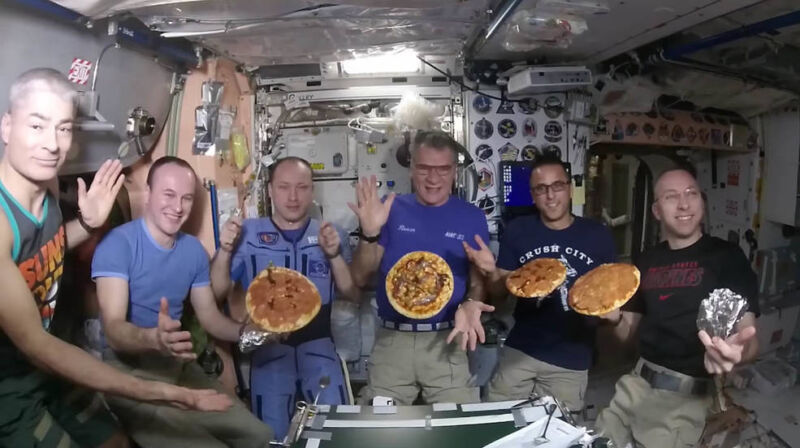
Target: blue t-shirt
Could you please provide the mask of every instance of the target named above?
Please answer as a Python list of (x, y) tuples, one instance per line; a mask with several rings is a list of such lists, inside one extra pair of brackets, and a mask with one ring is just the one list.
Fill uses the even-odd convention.
[[(317, 287), (322, 299), (322, 307), (319, 313), (309, 325), (298, 331), (291, 334), (285, 344), (294, 346), (307, 341), (330, 336), (330, 325), (331, 303), (335, 296), (335, 285), (329, 262), (318, 243), (320, 222), (311, 218), (303, 228), (292, 230), (280, 230), (270, 218), (255, 218), (243, 220), (240, 242), (233, 254), (231, 265), (231, 279), (241, 284), (245, 290), (258, 273), (270, 265), (289, 268), (299, 272), (308, 277)], [(341, 241), (341, 255), (348, 263), (353, 259), (347, 235), (337, 228)]]
[(514, 315), (515, 323), (505, 344), (541, 361), (571, 370), (586, 370), (591, 366), (594, 337), (598, 319), (581, 315), (570, 309), (567, 302), (568, 290), (579, 276), (604, 263), (614, 262), (616, 258), (613, 239), (606, 227), (596, 222), (579, 217), (566, 229), (554, 230), (545, 226), (537, 214), (518, 218), (510, 222), (502, 238), (497, 264), (499, 268), (512, 271), (537, 258), (557, 258), (567, 267), (567, 281), (549, 296), (539, 301), (535, 299), (518, 299)]
[(201, 287), (209, 285), (209, 260), (207, 252), (197, 238), (180, 232), (172, 249), (165, 249), (155, 241), (146, 226), (144, 219), (138, 219), (114, 228), (101, 242), (95, 250), (92, 265), (92, 278), (111, 277), (126, 279), (129, 285), (129, 298), (128, 321), (139, 327), (150, 328), (157, 326), (161, 298), (166, 296), (169, 306), (169, 314), (172, 319), (180, 320), (182, 314), (184, 301), (192, 288)]
[[(470, 264), (461, 241), (467, 241), (472, 247), (478, 249), (473, 236), (478, 235), (487, 243), (489, 239), (488, 227), (485, 215), (480, 209), (454, 196), (441, 206), (427, 206), (418, 202), (414, 193), (395, 197), (387, 222), (381, 230), (379, 242), (385, 251), (380, 263), (378, 283), (376, 294), (379, 315), (382, 319), (398, 323), (437, 323), (453, 319), (457, 307), (463, 300), (468, 288)], [(454, 292), (450, 301), (440, 313), (427, 320), (412, 320), (398, 313), (389, 303), (384, 286), (386, 277), (390, 269), (403, 255), (415, 251), (430, 251), (443, 257), (451, 269), (454, 277)]]

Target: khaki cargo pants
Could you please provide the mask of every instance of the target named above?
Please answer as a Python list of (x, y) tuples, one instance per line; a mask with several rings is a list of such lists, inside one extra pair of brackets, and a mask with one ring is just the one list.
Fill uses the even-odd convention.
[[(701, 395), (694, 395), (652, 388), (650, 384), (638, 374), (642, 360), (633, 372), (625, 375), (618, 380), (615, 394), (608, 408), (601, 411), (596, 422), (597, 431), (614, 441), (618, 448), (623, 448), (627, 446), (653, 448), (681, 448), (695, 447), (700, 439), (713, 403), (712, 392)], [(681, 374), (651, 363), (650, 366), (660, 371), (688, 378)]]
[(480, 401), (478, 388), (471, 384), (467, 355), (455, 342), (451, 344), (445, 343), (450, 330), (438, 331), (408, 332), (378, 327), (375, 342), (368, 364), (368, 384), (361, 392), (358, 402), (362, 404), (371, 404), (372, 397), (379, 396), (392, 397), (398, 405), (411, 405), (421, 391), (425, 403), (447, 402), (458, 403), (471, 403)]
[[(143, 448), (183, 447), (190, 448), (224, 448), (228, 447), (263, 448), (274, 436), (269, 426), (259, 420), (236, 398), (232, 398), (234, 405), (225, 412), (206, 412), (183, 410), (165, 405), (139, 402), (109, 395), (107, 399), (109, 405), (133, 440)], [(224, 393), (220, 383), (206, 375), (196, 361), (183, 364), (174, 359), (149, 354), (127, 358), (123, 361), (119, 359), (106, 359), (106, 362), (122, 371), (147, 380), (155, 380), (197, 389), (215, 389)]]
[(489, 384), (486, 395), (486, 401), (501, 401), (521, 399), (527, 399), (532, 393), (556, 397), (569, 409), (576, 412), (583, 410), (585, 393), (587, 385), (588, 374), (586, 370), (571, 370), (540, 361), (516, 349), (506, 346), (501, 349), (498, 367)]

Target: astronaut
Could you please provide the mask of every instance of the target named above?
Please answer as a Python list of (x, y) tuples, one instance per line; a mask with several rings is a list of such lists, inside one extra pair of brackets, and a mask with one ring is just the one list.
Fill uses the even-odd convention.
[[(307, 327), (265, 345), (253, 353), (251, 364), (250, 382), (252, 407), (257, 416), (272, 427), (279, 441), (286, 435), (298, 392), (310, 402), (319, 394), (319, 404), (343, 404), (347, 395), (342, 369), (331, 337), (331, 306), (335, 296), (358, 301), (358, 289), (353, 283), (348, 264), (352, 256), (345, 235), (332, 224), (309, 218), (313, 197), (312, 168), (306, 160), (295, 157), (285, 157), (271, 166), (268, 187), (274, 210), (272, 217), (243, 220), (234, 217), (224, 225), (220, 237), (220, 247), (212, 262), (211, 273), (212, 285), (218, 297), (227, 294), (232, 282), (238, 282), (245, 290), (258, 273), (270, 265), (290, 268), (303, 274), (315, 284), (322, 297), (321, 311)], [(328, 387), (320, 389), (320, 379), (326, 375), (330, 380)]]

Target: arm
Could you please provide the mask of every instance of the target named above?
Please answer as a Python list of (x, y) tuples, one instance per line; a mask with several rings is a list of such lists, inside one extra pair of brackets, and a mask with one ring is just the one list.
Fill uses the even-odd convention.
[(623, 310), (616, 310), (599, 317), (609, 325), (613, 327), (613, 332), (614, 337), (620, 344), (625, 345), (629, 344), (634, 338), (643, 315), (638, 312)]
[(179, 407), (203, 410), (226, 410), (231, 404), (230, 399), (213, 391), (197, 391), (158, 382), (146, 381), (123, 373), (98, 360), (84, 351), (51, 335), (43, 329), (35, 301), (16, 265), (10, 256), (12, 243), (11, 231), (6, 219), (0, 219), (0, 277), (4, 279), (3, 305), (0, 309), (0, 327), (13, 343), (34, 365), (43, 370), (60, 376), (78, 385), (102, 392), (142, 401), (163, 402)]
[(753, 313), (747, 312), (736, 325), (736, 332), (724, 340), (718, 337), (711, 338), (705, 331), (700, 331), (698, 335), (706, 350), (704, 357), (704, 364), (707, 371), (712, 374), (719, 374), (730, 372), (735, 365), (751, 361), (758, 355), (758, 343), (755, 337), (756, 332), (755, 325), (755, 317)]
[(217, 300), (222, 300), (226, 299), (232, 285), (231, 276), (231, 262), (241, 232), (242, 224), (242, 220), (239, 216), (234, 216), (225, 223), (220, 235), (220, 247), (217, 251), (212, 259), (210, 269), (210, 274), (211, 286), (213, 293)]
[(345, 243), (336, 228), (330, 223), (324, 222), (320, 228), (318, 240), (321, 249), (329, 262), (335, 285), (341, 296), (344, 299), (358, 303), (360, 298), (360, 292), (353, 279), (353, 276), (347, 263), (346, 257), (349, 258), (349, 249), (346, 249)]
[(157, 341), (157, 328), (141, 328), (127, 322), (127, 312), (129, 304), (129, 286), (126, 279), (114, 277), (96, 277), (97, 294), (104, 331), (108, 344), (115, 352), (130, 353), (137, 353), (160, 350)]
[[(89, 229), (98, 229), (104, 224), (108, 217), (118, 194), (125, 180), (125, 176), (121, 174), (122, 166), (119, 160), (107, 160), (98, 170), (88, 190), (83, 179), (78, 178), (78, 204), (81, 218), (69, 221), (65, 225), (67, 245), (69, 250), (76, 247), (89, 238)], [(85, 226), (79, 220), (82, 219)]]
[[(358, 217), (362, 233), (369, 237), (377, 236), (388, 219), (391, 206), (394, 200), (394, 194), (389, 194), (385, 201), (381, 202), (377, 192), (377, 181), (374, 175), (368, 179), (362, 178), (356, 186), (356, 204), (348, 203), (348, 205)], [(371, 243), (360, 240), (350, 267), (351, 274), (355, 284), (362, 289), (367, 286), (371, 277), (377, 269), (384, 253), (384, 248), (376, 242)]]
[(190, 297), (191, 302), (199, 321), (203, 328), (215, 338), (221, 340), (231, 342), (238, 341), (240, 332), (242, 325), (223, 315), (218, 308), (211, 286), (206, 285), (192, 288)]
[(508, 293), (505, 285), (505, 281), (510, 272), (504, 269), (497, 267), (494, 256), (491, 251), (480, 236), (476, 235), (475, 240), (479, 248), (478, 250), (472, 248), (467, 242), (463, 242), (464, 249), (472, 265), (485, 279), (485, 288), (488, 298), (499, 299), (505, 297)]

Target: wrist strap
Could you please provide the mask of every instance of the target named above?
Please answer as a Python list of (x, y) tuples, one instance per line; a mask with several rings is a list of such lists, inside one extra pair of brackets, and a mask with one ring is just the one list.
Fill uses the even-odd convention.
[(79, 223), (84, 230), (91, 234), (99, 230), (99, 228), (95, 228), (88, 225), (89, 224), (84, 221), (82, 214), (79, 209), (77, 218)]
[(381, 232), (374, 236), (366, 236), (363, 232), (363, 230), (359, 229), (359, 234), (358, 232), (359, 239), (364, 241), (368, 243), (374, 243), (378, 241), (381, 235)]

